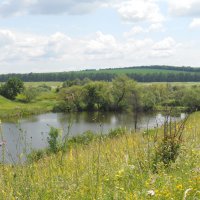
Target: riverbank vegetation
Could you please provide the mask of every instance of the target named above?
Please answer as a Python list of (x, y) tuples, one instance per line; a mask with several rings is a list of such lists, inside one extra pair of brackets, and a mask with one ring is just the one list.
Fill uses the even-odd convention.
[[(48, 146), (47, 150), (33, 150), (29, 156), (26, 163), (12, 164), (1, 163), (0, 168), (0, 199), (99, 199), (156, 199), (160, 200), (177, 199), (191, 200), (200, 198), (200, 171), (199, 167), (200, 161), (199, 147), (200, 141), (200, 113), (196, 112), (181, 122), (171, 122), (167, 117), (163, 127), (137, 132), (123, 128), (112, 130), (106, 135), (101, 132), (96, 135), (90, 131), (75, 137), (68, 137), (70, 132), (70, 125), (67, 135), (62, 136), (62, 130), (51, 128), (47, 142)], [(27, 115), (51, 111), (71, 112), (90, 111), (125, 111), (130, 110), (134, 112), (160, 110), (170, 107), (172, 111), (176, 108), (192, 111), (200, 110), (200, 88), (197, 84), (188, 86), (165, 84), (140, 84), (124, 75), (115, 77), (111, 82), (101, 81), (92, 81), (88, 79), (68, 81), (54, 87), (44, 84), (26, 85), (14, 99), (10, 100), (0, 95), (0, 117), (2, 121), (8, 117), (20, 117)], [(5, 145), (2, 140), (2, 159)]]
[(55, 111), (62, 111), (66, 112), (75, 111), (119, 111), (130, 110), (134, 112), (162, 110), (166, 107), (172, 107), (177, 108), (180, 110), (194, 111), (200, 109), (200, 87), (197, 85), (183, 86), (185, 85), (172, 85), (168, 83), (162, 84), (141, 84), (136, 82), (124, 75), (125, 76), (119, 76), (112, 80), (112, 82), (96, 81), (96, 82), (88, 80), (80, 81), (81, 80), (68, 81), (64, 82), (63, 87), (59, 89), (58, 94), (58, 99), (59, 103), (54, 108)]
[[(37, 114), (51, 111), (58, 112), (70, 112), (93, 111), (124, 111), (143, 112), (163, 110), (166, 107), (172, 107), (184, 111), (194, 111), (200, 109), (200, 85), (196, 84), (178, 84), (164, 83), (160, 84), (154, 83), (144, 84), (138, 83), (124, 75), (115, 77), (111, 82), (99, 81), (92, 81), (88, 79), (80, 80), (79, 78), (72, 81), (66, 81), (62, 83), (33, 83), (35, 84), (25, 83), (22, 92), (10, 100), (4, 97), (0, 96), (0, 119), (6, 119), (14, 117), (21, 117), (33, 114)], [(6, 82), (3, 86), (7, 84)]]
[[(199, 149), (200, 139), (200, 113), (196, 112), (191, 115), (185, 124), (179, 123), (173, 124), (173, 130), (179, 130), (184, 124), (184, 128), (181, 132), (181, 141), (175, 160), (171, 159), (166, 165), (165, 159), (160, 159), (156, 160), (156, 171), (155, 168), (155, 160), (156, 156), (167, 158), (173, 158), (167, 154), (162, 154), (162, 151), (170, 153), (172, 149), (168, 146), (170, 148), (159, 148), (165, 146), (163, 142), (166, 125), (160, 129), (148, 130), (141, 133), (135, 133), (128, 130), (122, 131), (117, 130), (105, 138), (100, 132), (98, 137), (81, 137), (67, 142), (67, 151), (63, 151), (59, 149), (55, 142), (58, 135), (53, 129), (48, 142), (52, 152), (41, 159), (33, 162), (22, 165), (1, 165), (0, 194), (0, 199), (85, 199), (141, 199), (139, 200), (153, 199), (162, 200), (177, 199), (191, 200), (200, 198), (200, 171), (199, 167), (200, 161), (200, 153)], [(90, 138), (90, 140), (85, 139)]]

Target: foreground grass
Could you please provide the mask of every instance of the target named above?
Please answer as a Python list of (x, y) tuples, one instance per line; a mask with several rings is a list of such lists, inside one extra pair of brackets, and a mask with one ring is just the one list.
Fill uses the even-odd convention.
[[(31, 164), (12, 166), (0, 165), (0, 199), (58, 199), (112, 199), (139, 199), (159, 199), (157, 200), (175, 199), (179, 200), (184, 199), (200, 199), (200, 113), (195, 113), (189, 119), (184, 132), (184, 139), (180, 154), (176, 162), (171, 164), (170, 168), (165, 168), (162, 163), (158, 163), (157, 173), (152, 173), (152, 161), (154, 157), (154, 151), (157, 145), (154, 141), (154, 131), (150, 131), (148, 135), (140, 133), (129, 133), (128, 130), (126, 135), (120, 136), (113, 138), (100, 138), (86, 145), (77, 144), (69, 149), (68, 153), (64, 154), (60, 151), (58, 154), (49, 156)], [(162, 131), (160, 128), (159, 134), (160, 136)]]

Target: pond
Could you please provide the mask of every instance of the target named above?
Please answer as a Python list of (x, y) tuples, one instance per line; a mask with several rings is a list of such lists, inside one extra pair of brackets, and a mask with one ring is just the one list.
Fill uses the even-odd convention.
[[(71, 137), (82, 133), (88, 130), (90, 130), (98, 134), (102, 132), (105, 134), (111, 129), (114, 129), (120, 127), (125, 127), (128, 129), (135, 129), (135, 115), (132, 113), (99, 113), (95, 112), (93, 113), (77, 113), (69, 114), (55, 113), (51, 113), (43, 114), (22, 119), (15, 123), (11, 122), (4, 122), (1, 124), (0, 151), (0, 163), (3, 160), (8, 163), (15, 163), (20, 160), (24, 160), (26, 155), (33, 149), (42, 149), (48, 146), (47, 139), (50, 127), (55, 127), (61, 129), (64, 135), (68, 133)], [(141, 129), (145, 130), (147, 127), (152, 128), (162, 125), (164, 121), (165, 117), (160, 113), (150, 113), (152, 114), (142, 113), (137, 118), (137, 129)], [(177, 120), (184, 119), (185, 115), (184, 112), (178, 116), (172, 118), (172, 120)]]

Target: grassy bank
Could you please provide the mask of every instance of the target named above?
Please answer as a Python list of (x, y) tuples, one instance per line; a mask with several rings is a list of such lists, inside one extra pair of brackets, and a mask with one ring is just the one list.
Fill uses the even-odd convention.
[(20, 166), (0, 166), (1, 175), (0, 180), (0, 199), (88, 199), (136, 199), (140, 200), (145, 199), (156, 199), (160, 200), (175, 199), (179, 200), (182, 199), (200, 199), (200, 141), (200, 113), (193, 113), (190, 117), (184, 130), (183, 142), (176, 162), (171, 164), (167, 169), (162, 163), (158, 163), (156, 172), (152, 171), (152, 166), (155, 155), (155, 151), (162, 135), (163, 129), (158, 129), (158, 141), (155, 143), (155, 136), (156, 130), (147, 132), (149, 134), (141, 133), (131, 133), (127, 130), (126, 134), (111, 138), (100, 138), (86, 145), (82, 144), (73, 145), (65, 155), (61, 151), (55, 155), (48, 156), (37, 162)]
[(43, 92), (33, 101), (28, 103), (24, 103), (19, 100), (21, 99), (16, 99), (15, 101), (11, 101), (1, 96), (0, 97), (0, 119), (3, 120), (7, 120), (13, 118), (18, 118), (30, 115), (48, 112), (52, 110), (57, 100), (56, 94), (53, 92)]

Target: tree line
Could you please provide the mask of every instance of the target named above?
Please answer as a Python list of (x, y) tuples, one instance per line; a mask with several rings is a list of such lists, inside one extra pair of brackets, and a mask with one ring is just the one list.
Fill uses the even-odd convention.
[(57, 112), (92, 111), (117, 111), (130, 110), (135, 112), (147, 111), (151, 111), (165, 108), (166, 107), (178, 107), (185, 110), (191, 111), (200, 110), (200, 86), (196, 85), (191, 86), (177, 85), (174, 86), (169, 83), (153, 84), (138, 84), (137, 82), (125, 75), (121, 75), (112, 79), (112, 82), (104, 81), (92, 81), (89, 79), (80, 80), (79, 78), (72, 81), (67, 81), (63, 82), (62, 86), (53, 89), (45, 84), (40, 85), (36, 87), (25, 87), (23, 81), (17, 78), (11, 78), (6, 82), (0, 86), (0, 95), (10, 100), (23, 101), (25, 104), (35, 100), (38, 95), (42, 93), (56, 93), (57, 103), (53, 110)]
[[(4, 82), (8, 81), (9, 78), (16, 77), (24, 81), (25, 82), (40, 82), (57, 81), (61, 82), (66, 81), (71, 81), (77, 79), (83, 80), (85, 79), (89, 79), (93, 81), (110, 81), (118, 75), (115, 73), (115, 69), (111, 69), (114, 71), (105, 72), (105, 69), (102, 73), (101, 70), (97, 71), (93, 70), (88, 70), (73, 72), (65, 72), (43, 73), (39, 73), (17, 74), (6, 74), (0, 75), (0, 82)], [(140, 73), (136, 73), (132, 72), (126, 74), (129, 78), (133, 79), (139, 82), (199, 82), (200, 80), (200, 68), (182, 67), (160, 66), (150, 66), (148, 67), (142, 66), (140, 67), (135, 67), (133, 68), (142, 69), (152, 69), (167, 70), (170, 72)]]
[(117, 111), (130, 110), (136, 112), (144, 112), (156, 110), (161, 109), (168, 107), (180, 108), (185, 110), (190, 111), (200, 110), (200, 86), (173, 86), (170, 84), (153, 84), (147, 85), (139, 84), (125, 75), (115, 77), (111, 82), (99, 81), (89, 81), (91, 80), (83, 81), (68, 81), (64, 82), (62, 87), (57, 90), (58, 96), (58, 103), (53, 110), (58, 111), (66, 112), (77, 111)]

